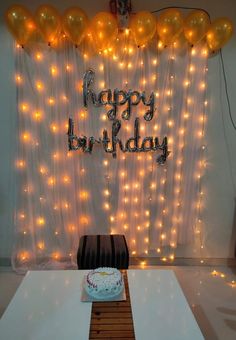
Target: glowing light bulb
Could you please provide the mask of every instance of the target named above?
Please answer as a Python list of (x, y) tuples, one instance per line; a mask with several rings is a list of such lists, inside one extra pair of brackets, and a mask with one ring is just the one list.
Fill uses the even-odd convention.
[(30, 257), (29, 252), (25, 251), (23, 251), (19, 253), (19, 257), (20, 261), (27, 261), (29, 258)]
[(125, 171), (121, 171), (120, 175), (123, 179), (126, 175), (126, 172)]
[(36, 81), (36, 87), (39, 92), (43, 91), (44, 87), (42, 82), (40, 81)]
[(45, 218), (43, 217), (38, 217), (36, 220), (36, 224), (39, 226), (44, 226), (45, 224)]
[(45, 243), (42, 241), (41, 241), (37, 243), (37, 247), (41, 250), (44, 250), (45, 248)]
[(104, 166), (108, 166), (109, 163), (108, 160), (104, 160), (103, 162)]
[(152, 62), (153, 65), (157, 65), (157, 59), (153, 59)]
[(193, 73), (195, 71), (195, 67), (192, 65), (190, 65), (189, 70), (190, 73)]
[(64, 175), (62, 179), (63, 183), (65, 184), (69, 184), (70, 182), (70, 177), (68, 175)]
[(35, 59), (38, 61), (42, 61), (43, 57), (42, 53), (38, 52), (35, 54)]
[(190, 81), (189, 80), (185, 80), (184, 82), (184, 86), (187, 87), (190, 85)]
[(120, 62), (119, 65), (120, 69), (123, 69), (125, 65), (124, 66), (124, 62)]
[(72, 70), (72, 66), (70, 64), (66, 64), (66, 71), (68, 71), (68, 72)]
[(58, 74), (58, 70), (56, 66), (54, 65), (53, 64), (50, 68), (50, 72), (53, 77), (57, 76)]
[(24, 103), (26, 102), (22, 103), (19, 105), (19, 109), (23, 112), (24, 112), (24, 113), (29, 111), (29, 107), (28, 103)]
[(124, 187), (125, 190), (129, 190), (130, 186), (129, 188), (129, 184), (125, 184)]
[(16, 163), (16, 167), (21, 169), (25, 168), (26, 163), (25, 162), (24, 160), (17, 160)]
[(124, 199), (124, 203), (128, 203), (129, 201), (129, 200), (126, 196)]
[(68, 97), (64, 94), (61, 95), (61, 99), (64, 103), (68, 102)]
[(33, 119), (38, 122), (40, 122), (41, 121), (43, 116), (41, 111), (37, 110), (38, 111), (34, 111), (33, 114)]
[(189, 113), (185, 112), (183, 116), (184, 116), (184, 119), (188, 119), (189, 117)]
[(53, 176), (49, 177), (47, 182), (50, 187), (51, 185), (51, 187), (55, 185), (56, 183), (55, 177), (51, 177)]
[(52, 254), (52, 258), (55, 260), (59, 260), (60, 258), (61, 257), (59, 252), (53, 252)]
[(30, 133), (26, 131), (27, 132), (22, 133), (22, 134), (21, 138), (22, 136), (22, 141), (26, 143), (30, 141), (31, 139), (31, 137)]
[(89, 197), (89, 195), (88, 191), (84, 190), (82, 190), (81, 192), (80, 190), (79, 196), (82, 201), (86, 201)]
[(20, 74), (16, 74), (15, 79), (16, 84), (20, 85), (21, 83), (22, 85), (23, 80), (22, 76)]
[(104, 208), (105, 210), (109, 210), (110, 208), (110, 206), (108, 202), (105, 202), (104, 204)]
[(52, 106), (55, 104), (55, 98), (51, 97), (49, 97), (48, 100), (48, 104)]
[(167, 234), (163, 233), (161, 235), (161, 240), (165, 240), (166, 239), (166, 235)]
[(87, 117), (87, 111), (83, 110), (79, 112), (79, 115), (80, 119), (85, 120)]
[(58, 125), (56, 123), (52, 123), (50, 126), (50, 128), (53, 133), (57, 133), (59, 128), (58, 129)]
[(104, 189), (104, 194), (105, 196), (109, 196), (110, 195), (110, 191), (106, 189), (105, 191)]
[(205, 82), (201, 82), (200, 85), (200, 89), (203, 90), (207, 87), (206, 86)]
[(156, 187), (156, 183), (152, 182), (150, 186), (150, 188), (154, 190)]
[(39, 167), (39, 172), (43, 175), (47, 173), (47, 171), (46, 167), (42, 166)]

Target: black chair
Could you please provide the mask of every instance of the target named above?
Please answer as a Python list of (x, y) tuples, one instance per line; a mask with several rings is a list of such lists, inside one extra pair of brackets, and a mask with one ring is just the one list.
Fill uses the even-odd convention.
[(80, 239), (78, 251), (77, 255), (77, 259), (78, 269), (94, 269), (98, 267), (113, 267), (119, 269), (128, 269), (129, 263), (129, 253), (125, 237), (124, 235), (83, 235)]

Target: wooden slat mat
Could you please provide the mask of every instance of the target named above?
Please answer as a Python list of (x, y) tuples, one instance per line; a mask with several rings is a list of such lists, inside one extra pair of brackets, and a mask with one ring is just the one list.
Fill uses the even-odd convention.
[(127, 276), (126, 271), (123, 271), (124, 280), (126, 293), (126, 301), (112, 302), (93, 302), (92, 307), (91, 322), (90, 329), (90, 333), (89, 340), (100, 339), (123, 340), (125, 339), (130, 340), (135, 340), (134, 330), (133, 323), (131, 306), (129, 292)]

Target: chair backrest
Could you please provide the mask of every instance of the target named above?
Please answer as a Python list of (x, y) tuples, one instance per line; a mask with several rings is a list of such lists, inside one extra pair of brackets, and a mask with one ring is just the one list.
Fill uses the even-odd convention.
[(127, 243), (124, 235), (83, 235), (80, 239), (78, 251), (77, 255), (77, 259), (78, 269), (94, 269), (98, 267), (114, 267), (120, 269), (128, 269), (129, 263), (129, 253)]

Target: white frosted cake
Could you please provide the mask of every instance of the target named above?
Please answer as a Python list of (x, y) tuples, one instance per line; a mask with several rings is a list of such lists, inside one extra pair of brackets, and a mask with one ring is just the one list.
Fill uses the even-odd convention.
[(103, 299), (101, 300), (112, 298), (118, 296), (122, 292), (124, 288), (124, 284), (123, 277), (119, 270), (115, 268), (107, 267), (101, 267), (91, 271), (85, 276), (84, 285), (86, 292), (91, 296), (97, 299)]

